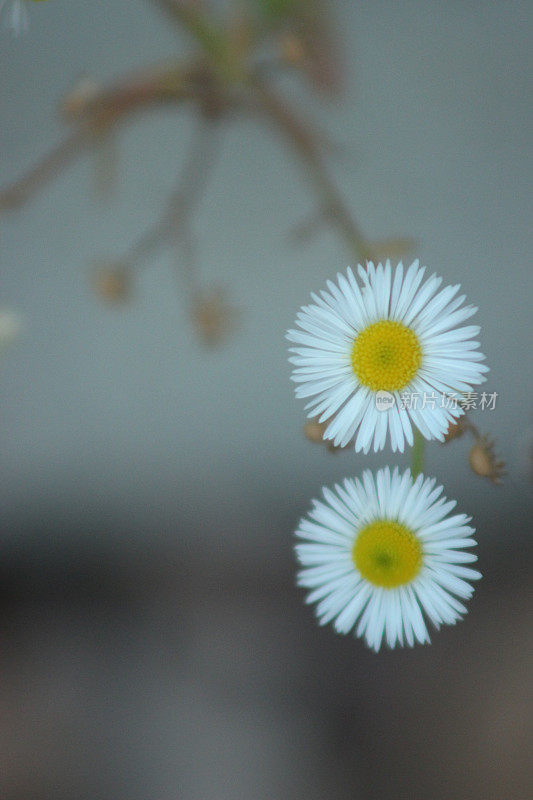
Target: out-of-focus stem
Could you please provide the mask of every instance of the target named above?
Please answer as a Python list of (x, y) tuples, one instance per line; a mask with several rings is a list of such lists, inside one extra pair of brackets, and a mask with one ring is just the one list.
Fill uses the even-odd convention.
[(0, 209), (11, 209), (23, 204), (44, 184), (54, 177), (58, 171), (67, 166), (72, 159), (76, 156), (86, 137), (86, 132), (81, 129), (77, 129), (51, 150), (37, 163), (11, 185), (0, 192)]
[(218, 28), (214, 26), (202, 11), (194, 5), (183, 0), (151, 0), (154, 3), (190, 35), (217, 66), (224, 67), (228, 58), (228, 48), (226, 38)]
[(0, 192), (0, 209), (14, 208), (24, 203), (40, 188), (66, 167), (85, 145), (93, 144), (95, 132), (108, 130), (133, 113), (153, 105), (179, 102), (199, 95), (198, 80), (198, 65), (191, 65), (167, 64), (162, 68), (154, 69), (126, 79), (115, 85), (97, 92), (73, 114), (67, 115), (76, 126), (67, 137), (42, 157), (27, 173)]
[[(341, 196), (323, 164), (320, 151), (317, 146), (318, 139), (310, 131), (277, 95), (269, 89), (256, 72), (246, 80), (245, 75), (241, 76), (257, 95), (263, 108), (282, 132), (305, 165), (307, 173), (319, 194), (325, 213), (339, 229), (355, 258), (370, 259), (373, 255), (371, 246), (365, 239), (344, 203)], [(225, 34), (215, 27), (201, 10), (185, 0), (151, 0), (180, 24), (197, 42), (224, 78), (225, 71), (231, 73), (231, 58), (228, 62), (229, 53)]]
[(372, 259), (372, 246), (367, 242), (349, 211), (323, 163), (317, 140), (307, 124), (303, 123), (281, 98), (261, 81), (256, 78), (251, 82), (255, 98), (269, 118), (282, 133), (300, 159), (306, 169), (306, 174), (313, 184), (319, 195), (324, 212), (342, 234), (350, 249), (357, 258)]
[(422, 434), (416, 429), (414, 429), (414, 441), (411, 453), (411, 472), (414, 479), (423, 471), (425, 458), (425, 440)]
[(199, 127), (194, 130), (191, 148), (182, 169), (177, 188), (170, 197), (165, 211), (152, 227), (145, 231), (120, 261), (127, 267), (132, 268), (146, 260), (150, 255), (173, 239), (179, 244), (183, 257), (180, 264), (180, 273), (184, 280), (188, 289), (193, 293), (198, 291), (198, 283), (192, 234), (190, 230), (190, 218), (202, 196), (216, 156), (216, 122), (201, 119)]

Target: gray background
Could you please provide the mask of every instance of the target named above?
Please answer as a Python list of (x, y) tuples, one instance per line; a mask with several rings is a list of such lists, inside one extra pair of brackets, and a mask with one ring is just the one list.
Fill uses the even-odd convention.
[[(167, 111), (135, 123), (120, 134), (120, 185), (113, 202), (102, 207), (91, 194), (91, 162), (84, 158), (21, 212), (2, 219), (2, 303), (23, 313), (28, 330), (3, 361), (1, 505), (5, 513), (29, 514), (38, 507), (77, 501), (98, 514), (105, 505), (130, 516), (170, 522), (176, 508), (206, 522), (237, 509), (248, 530), (244, 541), (239, 530), (236, 547), (261, 546), (274, 497), (293, 498), (295, 518), (321, 483), (391, 460), (387, 452), (365, 459), (350, 452), (332, 460), (302, 439), (303, 404), (293, 400), (283, 334), (310, 293), (354, 260), (333, 234), (320, 235), (310, 248), (288, 248), (285, 233), (313, 208), (307, 185), (276, 137), (252, 123), (227, 125), (220, 161), (196, 222), (203, 278), (228, 285), (233, 301), (244, 310), (242, 328), (221, 352), (205, 353), (198, 343), (169, 262), (164, 254), (140, 274), (134, 304), (113, 312), (90, 293), (86, 269), (93, 258), (120, 256), (136, 235), (157, 217), (189, 141), (191, 114)], [(427, 468), (473, 511), (512, 507), (524, 490), (533, 426), (530, 386), (531, 302), (528, 104), (528, 4), (426, 3), (335, 3), (347, 74), (343, 100), (314, 109), (314, 114), (348, 150), (347, 163), (332, 165), (345, 196), (369, 238), (406, 234), (416, 238), (416, 256), (450, 283), (459, 282), (479, 310), (482, 346), (492, 370), (486, 388), (499, 393), (496, 411), (476, 414), (478, 425), (493, 436), (510, 467), (511, 479), (498, 491), (468, 473), (463, 445), (429, 447)], [(172, 52), (177, 42), (167, 24), (143, 2), (75, 3), (56, 1), (32, 8), (32, 27), (24, 39), (1, 39), (1, 152), (3, 181), (13, 178), (61, 134), (61, 126), (53, 112), (63, 94), (82, 73), (104, 80)], [(304, 106), (309, 98), (289, 84), (294, 102)]]
[[(520, 570), (529, 561), (533, 427), (531, 379), (530, 21), (530, 3), (422, 2), (333, 3), (346, 71), (346, 89), (341, 99), (320, 104), (295, 82), (281, 82), (290, 97), (347, 149), (331, 166), (343, 194), (370, 239), (409, 234), (418, 242), (413, 253), (448, 283), (458, 282), (479, 310), (482, 346), (492, 370), (485, 388), (499, 393), (496, 410), (473, 416), (508, 462), (509, 476), (497, 489), (469, 472), (466, 441), (427, 447), (427, 468), (476, 520), (486, 598), (458, 629), (435, 635), (436, 645), (376, 662), (359, 643), (317, 629), (292, 586), (291, 530), (321, 485), (384, 463), (408, 464), (408, 456), (330, 454), (302, 438), (303, 404), (293, 399), (284, 333), (311, 292), (354, 260), (333, 233), (320, 234), (308, 247), (289, 247), (286, 233), (314, 207), (305, 179), (275, 136), (252, 122), (233, 122), (224, 127), (222, 154), (195, 222), (204, 281), (224, 283), (243, 314), (241, 327), (221, 350), (207, 351), (199, 344), (168, 254), (162, 253), (138, 274), (133, 302), (114, 310), (91, 293), (87, 271), (92, 259), (118, 256), (161, 211), (192, 132), (190, 113), (167, 110), (138, 120), (120, 133), (120, 181), (112, 201), (103, 205), (92, 193), (93, 162), (85, 156), (22, 210), (0, 219), (1, 304), (24, 315), (25, 332), (1, 358), (1, 553), (8, 609), (4, 710), (15, 734), (2, 741), (5, 800), (32, 797), (216, 798), (333, 797), (448, 797), (527, 797), (521, 724), (528, 670), (522, 659), (528, 581)], [(54, 0), (31, 7), (31, 28), (23, 39), (0, 34), (0, 162), (2, 183), (10, 181), (62, 134), (56, 109), (62, 96), (83, 73), (104, 80), (190, 47), (142, 0), (86, 3)], [(467, 706), (480, 733), (497, 720), (495, 741), (472, 739), (461, 715), (485, 664), (503, 652), (508, 660), (486, 678), (487, 694), (508, 687), (491, 718), (482, 693)], [(299, 705), (288, 714), (284, 691), (271, 678), (281, 670), (306, 708), (334, 682), (337, 692), (322, 716), (307, 718)], [(334, 710), (332, 741), (349, 742), (350, 753), (332, 745), (338, 785), (331, 787), (331, 761), (320, 773), (322, 739)], [(491, 768), (504, 741), (510, 749), (509, 774)], [(345, 732), (346, 715), (365, 721), (367, 736)], [(380, 765), (378, 739), (391, 758), (393, 779)], [(347, 702), (345, 690), (356, 674), (360, 692)], [(516, 743), (501, 720), (514, 713)], [(458, 766), (455, 775), (439, 765), (439, 753)], [(310, 687), (304, 681), (317, 665), (322, 678)], [(469, 767), (478, 758), (482, 777), (474, 778)], [(402, 729), (402, 707), (414, 724)], [(518, 783), (514, 794), (505, 779), (511, 774)]]

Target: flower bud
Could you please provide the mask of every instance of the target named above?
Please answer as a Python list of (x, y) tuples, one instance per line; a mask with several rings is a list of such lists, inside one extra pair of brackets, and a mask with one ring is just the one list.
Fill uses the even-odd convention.
[(479, 476), (488, 478), (492, 483), (496, 484), (501, 483), (501, 479), (505, 472), (505, 462), (497, 460), (494, 451), (494, 443), (489, 440), (487, 436), (481, 436), (476, 443), (471, 449), (469, 455), (469, 463), (473, 472)]
[(92, 278), (94, 290), (99, 297), (108, 302), (114, 304), (121, 303), (129, 299), (131, 290), (131, 277), (129, 272), (123, 265), (110, 263), (110, 264), (100, 266), (95, 269)]
[(328, 422), (319, 422), (319, 420), (315, 418), (307, 422), (304, 427), (304, 435), (311, 442), (319, 444), (324, 444), (330, 452), (336, 452), (342, 449), (341, 447), (334, 445), (333, 441), (324, 439), (324, 433), (328, 425)]

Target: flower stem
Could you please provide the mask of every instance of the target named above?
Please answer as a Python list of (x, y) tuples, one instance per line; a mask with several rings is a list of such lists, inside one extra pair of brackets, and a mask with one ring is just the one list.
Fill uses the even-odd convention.
[(425, 439), (419, 431), (415, 429), (414, 432), (414, 441), (411, 456), (411, 472), (414, 479), (423, 471), (424, 467), (425, 445)]

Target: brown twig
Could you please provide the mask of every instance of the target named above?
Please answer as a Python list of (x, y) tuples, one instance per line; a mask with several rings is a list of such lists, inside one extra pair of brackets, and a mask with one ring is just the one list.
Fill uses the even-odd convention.
[[(64, 141), (54, 148), (23, 176), (0, 194), (0, 208), (11, 208), (28, 200), (41, 186), (54, 177), (86, 146), (93, 143), (98, 135), (105, 135), (119, 123), (140, 110), (163, 104), (194, 100), (205, 120), (216, 120), (229, 109), (245, 105), (259, 111), (279, 131), (298, 157), (319, 198), (319, 215), (337, 228), (358, 258), (371, 258), (374, 251), (363, 235), (344, 202), (324, 163), (325, 148), (319, 134), (303, 120), (276, 90), (272, 90), (260, 72), (248, 67), (246, 73), (232, 73), (233, 64), (227, 31), (217, 26), (197, 5), (181, 0), (151, 0), (179, 23), (195, 40), (201, 49), (202, 55), (184, 64), (173, 62), (126, 78), (103, 90), (92, 86), (70, 96), (62, 110), (75, 127)], [(206, 163), (205, 152), (199, 151), (206, 143), (201, 136), (194, 148), (194, 154), (181, 177), (178, 190), (170, 199), (165, 214), (134, 245), (126, 255), (125, 263), (132, 265), (144, 259), (172, 234), (180, 233), (183, 247), (192, 254), (192, 235), (185, 228), (186, 217), (190, 215), (200, 192), (205, 186)]]
[(86, 137), (86, 131), (78, 127), (51, 150), (34, 166), (28, 172), (5, 189), (0, 192), (0, 209), (12, 209), (24, 204), (41, 186), (50, 180), (76, 156)]
[(69, 118), (75, 125), (67, 137), (41, 158), (27, 173), (0, 192), (0, 209), (12, 209), (28, 201), (36, 191), (62, 171), (84, 147), (93, 143), (96, 132), (110, 129), (132, 114), (151, 106), (178, 102), (203, 96), (199, 74), (199, 64), (184, 66), (175, 64), (126, 78), (115, 85), (96, 92), (85, 102), (79, 104), (74, 112), (67, 112)]
[(219, 30), (195, 3), (187, 2), (187, 0), (150, 0), (162, 11), (190, 35), (200, 46), (204, 53), (216, 67), (221, 68), (223, 72), (227, 66), (230, 53), (227, 40), (222, 31)]
[(325, 216), (330, 219), (343, 236), (354, 254), (364, 259), (371, 259), (373, 255), (372, 247), (363, 235), (347, 208), (333, 181), (324, 166), (321, 149), (309, 125), (303, 122), (299, 118), (283, 99), (263, 82), (255, 76), (251, 84), (254, 102), (259, 105), (259, 108), (283, 135), (299, 158), (306, 170), (306, 175), (313, 184), (320, 198), (322, 211)]
[(190, 217), (203, 196), (215, 158), (215, 123), (201, 118), (199, 126), (193, 132), (191, 148), (182, 169), (176, 189), (169, 199), (165, 211), (157, 221), (145, 232), (120, 261), (130, 269), (143, 261), (155, 251), (172, 239), (179, 246), (183, 257), (181, 261), (181, 276), (185, 278), (188, 289), (193, 295), (199, 292), (199, 283), (196, 274), (197, 270), (194, 252), (194, 238), (190, 228)]

